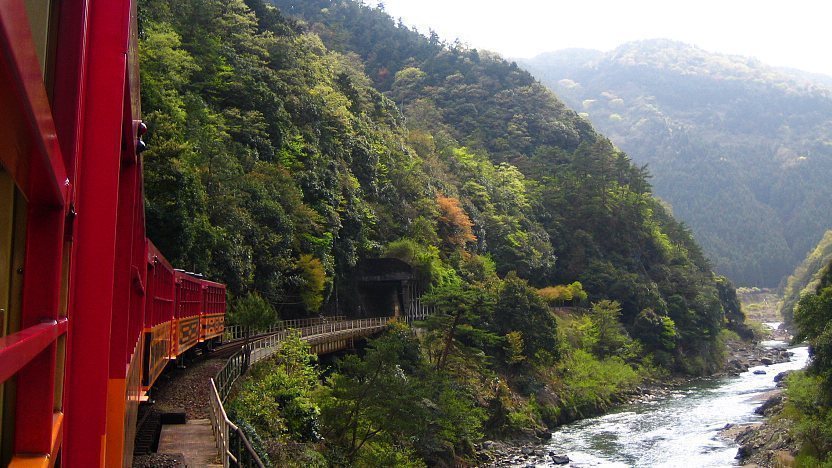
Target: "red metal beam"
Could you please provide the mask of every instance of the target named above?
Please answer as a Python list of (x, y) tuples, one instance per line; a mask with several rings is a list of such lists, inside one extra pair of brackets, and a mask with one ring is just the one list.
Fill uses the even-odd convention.
[(6, 381), (51, 344), (60, 336), (67, 332), (67, 322), (65, 318), (51, 323), (45, 323), (26, 328), (19, 332), (0, 338), (0, 382)]
[[(131, 361), (130, 357), (136, 346), (137, 338), (132, 334), (131, 316), (137, 312), (132, 309), (136, 292), (133, 285), (134, 242), (138, 239), (134, 230), (141, 229), (141, 238), (144, 242), (144, 226), (138, 227), (137, 204), (141, 204), (141, 174), (134, 153), (130, 150), (133, 125), (123, 125), (123, 142), (126, 147), (122, 153), (118, 190), (118, 210), (116, 230), (116, 242), (115, 271), (109, 358), (109, 378), (107, 402), (107, 457), (105, 463), (109, 466), (115, 466), (121, 463), (125, 445), (125, 435), (131, 432), (125, 431), (125, 415), (130, 413), (127, 407), (127, 385), (128, 365)], [(132, 123), (132, 120), (125, 111), (125, 123)], [(129, 101), (125, 100), (125, 110), (129, 107)]]
[(126, 79), (130, 0), (108, 0), (88, 3), (86, 65), (82, 82), (84, 111), (79, 123), (81, 140), (76, 185), (78, 213), (76, 228), (73, 277), (77, 279), (72, 288), (70, 340), (71, 350), (71, 382), (67, 385), (65, 435), (62, 465), (74, 467), (99, 466), (105, 458), (106, 431), (106, 409), (108, 378), (108, 362), (112, 316), (119, 173), (121, 159), (125, 85)]

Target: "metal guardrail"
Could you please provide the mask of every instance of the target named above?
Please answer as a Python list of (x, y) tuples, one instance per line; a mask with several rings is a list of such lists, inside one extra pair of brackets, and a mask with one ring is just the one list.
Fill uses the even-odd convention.
[[(212, 415), (211, 422), (224, 467), (238, 466), (243, 467), (255, 466), (259, 468), (265, 468), (264, 464), (241, 429), (228, 418), (214, 383), (214, 379), (210, 379), (211, 390), (210, 401), (210, 407)], [(232, 448), (232, 441), (230, 436), (233, 432), (236, 436), (236, 447)]]
[[(307, 341), (335, 341), (353, 336), (359, 331), (369, 331), (385, 327), (392, 320), (391, 316), (374, 318), (332, 321), (325, 322), (320, 319), (304, 319), (319, 321), (303, 327), (295, 328), (285, 328), (266, 337), (249, 342), (248, 364), (243, 348), (231, 356), (223, 367), (210, 382), (211, 389), (210, 396), (211, 423), (224, 468), (233, 466), (265, 468), (263, 464), (242, 430), (229, 419), (223, 406), (231, 391), (236, 380), (252, 365), (275, 354), (278, 350), (281, 342), (291, 335), (298, 335)], [(231, 433), (237, 434), (237, 445), (233, 448), (230, 437)]]
[[(292, 328), (296, 329), (330, 322), (342, 321), (346, 319), (344, 316), (330, 316), (314, 318), (282, 320), (264, 329), (256, 329), (252, 330), (252, 337), (275, 333), (284, 330)], [(237, 325), (230, 326), (225, 326), (223, 337), (223, 341), (233, 341), (245, 338), (245, 327)]]

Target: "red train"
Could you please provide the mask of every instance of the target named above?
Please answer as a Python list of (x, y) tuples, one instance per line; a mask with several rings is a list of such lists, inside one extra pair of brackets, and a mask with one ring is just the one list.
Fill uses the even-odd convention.
[(226, 308), (226, 292), (225, 285), (207, 280), (180, 270), (175, 270), (148, 239), (147, 244), (147, 286), (146, 293), (142, 371), (142, 391), (147, 392), (170, 361), (180, 358), (189, 350), (198, 344), (203, 344), (207, 348), (220, 341), (223, 334)]
[(135, 0), (70, 1), (0, 0), (0, 464), (16, 466), (112, 467), (130, 465), (137, 406), (167, 364), (201, 342), (210, 344), (223, 333), (225, 306), (225, 286), (176, 270), (145, 237), (141, 153), (144, 127), (140, 119)]

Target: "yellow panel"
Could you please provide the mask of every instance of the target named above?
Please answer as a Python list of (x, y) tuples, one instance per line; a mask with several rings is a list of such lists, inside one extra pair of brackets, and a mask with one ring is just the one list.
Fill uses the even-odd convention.
[(109, 379), (108, 383), (106, 407), (107, 411), (106, 457), (106, 462), (105, 466), (111, 466), (115, 467), (121, 465), (124, 452), (126, 403), (127, 383), (125, 379)]
[(9, 465), (9, 468), (50, 468), (50, 461), (48, 456), (44, 455), (18, 455), (13, 459)]
[(54, 411), (58, 412), (63, 410), (63, 399), (64, 381), (66, 362), (66, 335), (61, 335), (56, 342), (56, 361), (54, 391), (54, 408), (53, 406)]

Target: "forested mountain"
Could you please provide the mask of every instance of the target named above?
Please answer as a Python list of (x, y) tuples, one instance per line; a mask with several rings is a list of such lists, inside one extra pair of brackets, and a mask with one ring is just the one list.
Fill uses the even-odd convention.
[(816, 291), (821, 281), (825, 269), (832, 260), (832, 230), (826, 232), (821, 240), (815, 248), (811, 250), (803, 261), (787, 279), (785, 284), (783, 300), (780, 311), (785, 323), (791, 328), (794, 324), (794, 310), (801, 297)]
[(662, 40), (629, 43), (607, 53), (589, 50), (568, 50), (540, 55), (521, 63), (631, 156), (637, 164), (648, 164), (657, 196), (671, 203), (674, 215), (690, 226), (716, 270), (741, 285), (775, 287), (789, 274), (832, 224), (828, 215), (832, 209), (832, 138), (832, 92), (807, 74), (774, 69), (752, 59), (714, 54), (680, 43)]
[[(425, 300), (437, 309), (417, 337), (401, 326), (371, 345), (363, 356), (346, 359), (324, 383), (302, 352), (289, 356), (297, 365), (278, 366), (242, 391), (235, 416), (272, 441), (317, 441), (321, 422), (333, 465), (421, 466), (470, 452), (471, 442), (485, 431), (498, 433), (565, 421), (609, 406), (620, 391), (667, 370), (701, 374), (713, 371), (722, 357), (719, 336), (725, 326), (745, 332), (734, 288), (725, 278), (716, 277), (689, 233), (653, 198), (647, 174), (525, 71), (495, 55), (427, 37), (394, 22), (386, 13), (358, 2), (233, 0), (142, 0), (139, 10), (143, 111), (150, 128), (144, 153), (148, 234), (172, 261), (228, 283), (234, 310), (275, 307), (282, 317), (318, 314), (322, 310), (358, 316), (355, 277), (360, 260), (391, 256), (410, 263), (426, 286)], [(582, 306), (574, 313), (556, 309), (566, 304)]]
[[(646, 174), (524, 71), (493, 55), (433, 41), (395, 23), (382, 11), (352, 2), (277, 2), (283, 12), (311, 15), (306, 25), (288, 20), (277, 10), (258, 3), (194, 1), (176, 3), (148, 0), (142, 10), (143, 108), (153, 131), (147, 156), (148, 229), (173, 261), (224, 279), (236, 295), (253, 289), (284, 310), (311, 310), (332, 298), (335, 283), (345, 280), (359, 258), (382, 254), (388, 243), (406, 238), (439, 250), (448, 263), (455, 247), (491, 257), (499, 274), (515, 271), (538, 286), (581, 280), (593, 299), (606, 298), (620, 300), (627, 323), (647, 308), (672, 317), (689, 342), (709, 342), (723, 321), (719, 287), (691, 236), (652, 198)], [(458, 217), (470, 217), (471, 238), (448, 235), (462, 224)]]
[[(305, 21), (294, 25), (295, 42), (321, 39), (326, 48), (318, 52), (362, 70), (333, 74), (328, 85), (325, 76), (307, 75), (309, 88), (331, 98), (343, 95), (342, 106), (328, 105), (324, 112), (341, 109), (348, 124), (335, 132), (318, 133), (316, 121), (298, 129), (304, 144), (320, 155), (342, 159), (337, 167), (357, 180), (358, 200), (371, 200), (369, 216), (349, 230), (332, 226), (335, 249), (320, 252), (329, 280), (336, 271), (348, 271), (356, 258), (344, 256), (338, 242), (349, 242), (356, 256), (381, 254), (385, 244), (405, 237), (429, 244), (444, 236), (437, 220), (437, 193), (455, 200), (470, 219), (476, 241), (464, 244), (468, 250), (491, 257), (499, 274), (515, 271), (538, 286), (581, 281), (592, 299), (611, 298), (622, 302), (624, 323), (632, 323), (640, 312), (647, 309), (671, 316), (691, 342), (704, 343), (712, 339), (722, 320), (719, 289), (706, 262), (688, 233), (652, 197), (645, 173), (523, 70), (495, 55), (425, 37), (391, 19), (384, 11), (354, 2), (320, 1), (274, 1), (280, 12), (260, 9), (258, 27), (274, 31), (278, 15), (291, 15)], [(354, 93), (376, 93), (375, 88), (401, 107), (400, 121), (389, 120), (390, 146), (363, 147), (365, 126), (353, 125), (354, 120), (377, 119), (366, 106), (352, 106)], [(303, 190), (307, 205), (321, 209), (334, 198), (329, 194)], [(301, 160), (295, 170), (301, 182), (322, 170)], [(302, 74), (286, 68), (305, 64), (282, 62), (278, 74)], [(330, 145), (325, 138), (347, 138), (343, 144)], [(450, 243), (440, 239), (446, 258)], [(297, 55), (293, 52), (279, 52), (278, 57)], [(289, 95), (283, 106), (295, 100)]]

